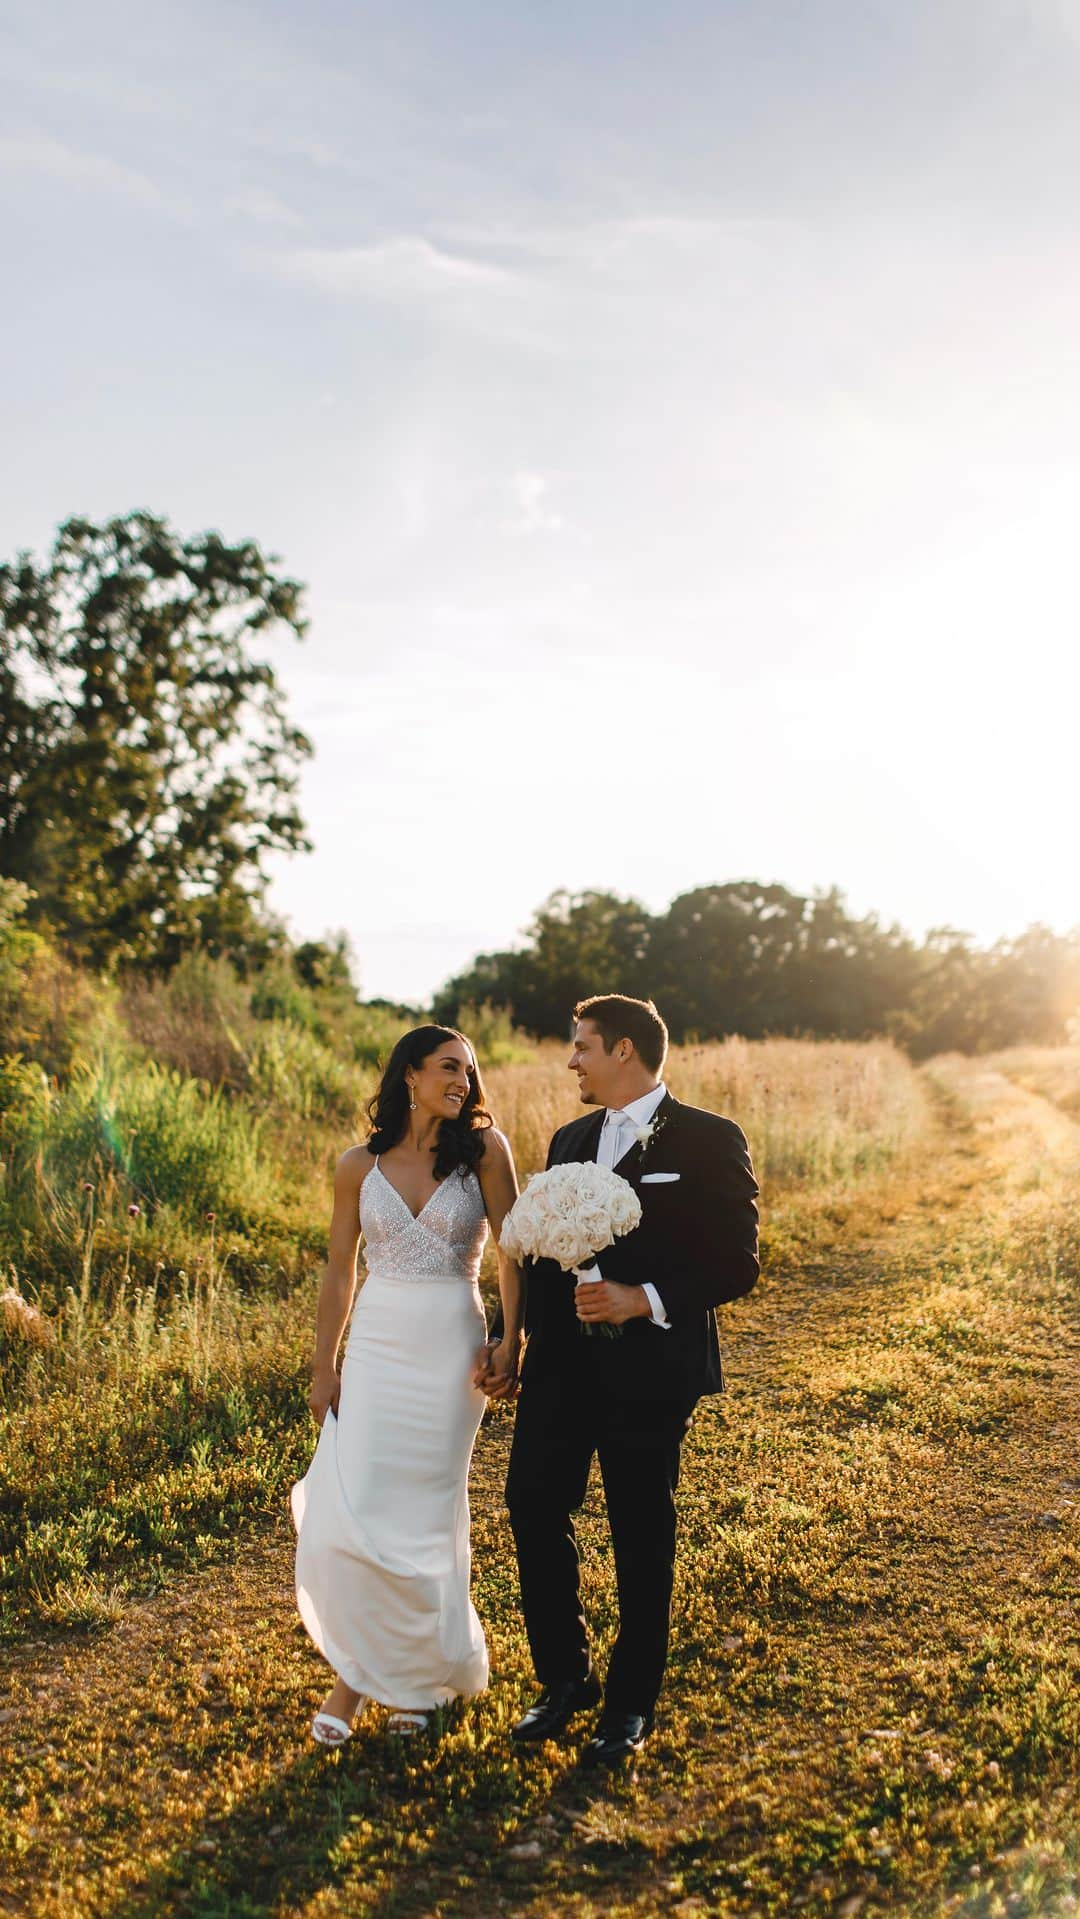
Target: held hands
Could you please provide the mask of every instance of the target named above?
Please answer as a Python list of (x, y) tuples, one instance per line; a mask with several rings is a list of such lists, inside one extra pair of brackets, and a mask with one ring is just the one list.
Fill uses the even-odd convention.
[(340, 1393), (340, 1375), (334, 1367), (324, 1367), (313, 1371), (308, 1400), (309, 1407), (319, 1426), (323, 1425), (327, 1412), (332, 1410), (336, 1417)]
[[(575, 1290), (575, 1305), (578, 1317), (583, 1321), (619, 1325), (635, 1317), (652, 1318), (649, 1299), (642, 1287), (602, 1280), (579, 1283)], [(500, 1342), (490, 1341), (481, 1349), (473, 1374), (473, 1383), (491, 1399), (513, 1400), (518, 1394), (520, 1383), (518, 1375), (521, 1355), (521, 1340), (519, 1336), (505, 1339)]]
[(619, 1325), (635, 1317), (651, 1318), (651, 1309), (648, 1297), (641, 1286), (624, 1284), (607, 1280), (579, 1282), (575, 1290), (575, 1304), (578, 1318), (585, 1322)]
[(489, 1342), (481, 1349), (473, 1375), (473, 1384), (489, 1398), (511, 1400), (516, 1397), (520, 1384), (518, 1376), (521, 1352), (521, 1340), (518, 1336)]

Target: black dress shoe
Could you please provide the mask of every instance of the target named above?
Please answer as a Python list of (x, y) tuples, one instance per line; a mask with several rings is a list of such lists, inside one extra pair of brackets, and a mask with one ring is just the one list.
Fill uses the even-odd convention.
[(580, 1754), (580, 1763), (585, 1766), (616, 1766), (641, 1750), (651, 1729), (651, 1718), (641, 1714), (603, 1711), (591, 1739), (587, 1741)]
[(592, 1673), (584, 1678), (552, 1683), (545, 1687), (536, 1703), (512, 1729), (511, 1738), (518, 1743), (536, 1743), (558, 1735), (575, 1714), (595, 1704), (600, 1696), (600, 1684)]

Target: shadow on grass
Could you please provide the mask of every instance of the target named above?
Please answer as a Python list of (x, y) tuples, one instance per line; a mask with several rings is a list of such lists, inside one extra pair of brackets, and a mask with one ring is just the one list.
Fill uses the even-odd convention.
[[(554, 1871), (562, 1889), (596, 1889), (599, 1877), (610, 1885), (613, 1868), (625, 1884), (649, 1858), (647, 1850), (622, 1838), (610, 1845), (599, 1832), (582, 1853), (574, 1844), (576, 1824), (593, 1805), (634, 1795), (634, 1783), (626, 1778), (581, 1774), (570, 1749), (563, 1751), (554, 1769), (549, 1752), (523, 1757), (507, 1746), (477, 1739), (476, 1721), (456, 1706), (446, 1712), (436, 1737), (408, 1743), (363, 1731), (338, 1753), (303, 1752), (268, 1784), (193, 1835), (139, 1885), (105, 1908), (109, 1919), (278, 1919), (298, 1913), (318, 1894), (338, 1887), (342, 1900), (329, 1911), (390, 1919), (391, 1914), (472, 1911), (478, 1895), (502, 1888), (515, 1909), (525, 1906)], [(542, 1858), (529, 1850), (538, 1829), (543, 1833)], [(526, 1846), (525, 1858), (514, 1857), (518, 1844)]]

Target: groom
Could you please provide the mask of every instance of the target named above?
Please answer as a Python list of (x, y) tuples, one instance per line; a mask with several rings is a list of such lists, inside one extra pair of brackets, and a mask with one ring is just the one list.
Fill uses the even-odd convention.
[(529, 1278), (526, 1351), (506, 1491), (518, 1559), (525, 1624), (542, 1693), (511, 1734), (526, 1745), (559, 1735), (574, 1715), (600, 1700), (579, 1594), (579, 1562), (572, 1513), (584, 1500), (592, 1456), (599, 1457), (615, 1557), (620, 1625), (609, 1663), (599, 1720), (581, 1755), (584, 1764), (614, 1765), (639, 1750), (650, 1732), (666, 1661), (675, 1551), (675, 1493), (682, 1440), (697, 1398), (725, 1387), (713, 1308), (749, 1292), (758, 1277), (756, 1185), (745, 1138), (734, 1122), (675, 1101), (661, 1079), (667, 1048), (667, 1029), (654, 1004), (614, 993), (578, 1003), (570, 1065), (587, 1112), (555, 1133), (546, 1164), (591, 1160), (613, 1168), (634, 1187), (643, 1208), (640, 1225), (598, 1257), (602, 1281), (578, 1283), (549, 1259), (532, 1263)]

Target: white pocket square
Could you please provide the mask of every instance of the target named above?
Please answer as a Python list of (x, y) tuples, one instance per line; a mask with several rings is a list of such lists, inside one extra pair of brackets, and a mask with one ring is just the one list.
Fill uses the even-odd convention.
[(659, 1172), (655, 1173), (646, 1173), (641, 1176), (640, 1184), (677, 1182), (682, 1176), (676, 1172)]

